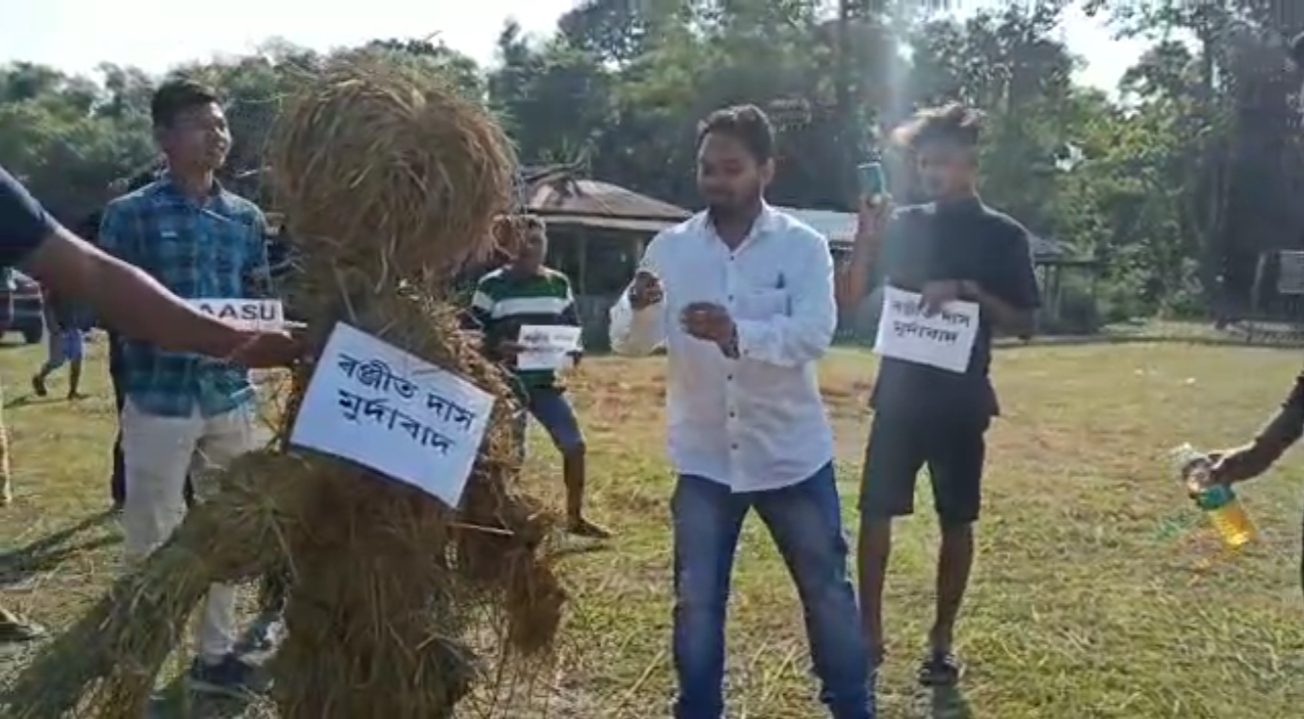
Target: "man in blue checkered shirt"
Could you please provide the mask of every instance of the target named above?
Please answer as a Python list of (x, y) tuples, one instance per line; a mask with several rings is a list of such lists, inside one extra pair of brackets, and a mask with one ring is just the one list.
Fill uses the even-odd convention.
[[(168, 171), (156, 181), (111, 202), (104, 211), (99, 240), (105, 250), (147, 272), (178, 296), (188, 299), (247, 299), (269, 295), (265, 218), (256, 205), (220, 187), (213, 172), (224, 164), (232, 140), (215, 92), (192, 81), (178, 79), (159, 86), (150, 106), (156, 136), (167, 158)], [(255, 415), (255, 392), (245, 368), (192, 354), (167, 352), (145, 342), (122, 340), (122, 377), (126, 398), (120, 419), (127, 495), (122, 515), (125, 551), (130, 558), (143, 557), (167, 540), (185, 515), (184, 489), (188, 472), (221, 465), (267, 441)], [(254, 668), (235, 651), (235, 587), (213, 585), (199, 629), (199, 655), (190, 670), (190, 685), (198, 691), (243, 696), (257, 689)], [(203, 501), (209, 474), (198, 470), (192, 475), (197, 500)]]

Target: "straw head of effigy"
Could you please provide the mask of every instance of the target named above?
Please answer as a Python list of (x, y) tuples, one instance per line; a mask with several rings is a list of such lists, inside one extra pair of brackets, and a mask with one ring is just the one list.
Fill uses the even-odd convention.
[(444, 76), (380, 57), (359, 56), (331, 62), (323, 71), (305, 77), (305, 88), (288, 101), (271, 132), (268, 148), (273, 194), (277, 207), (285, 212), (289, 235), (303, 253), (305, 263), (330, 262), (341, 273), (363, 276), (378, 284), (439, 282), (466, 261), (491, 249), (493, 217), (508, 205), (516, 162), (510, 143), (483, 105), (462, 95)]

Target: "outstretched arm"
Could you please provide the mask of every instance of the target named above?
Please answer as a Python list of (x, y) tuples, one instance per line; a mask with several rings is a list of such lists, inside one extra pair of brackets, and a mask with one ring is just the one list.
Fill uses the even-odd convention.
[(241, 331), (194, 309), (142, 271), (104, 253), (57, 224), (12, 176), (0, 167), (0, 265), (19, 265), (56, 293), (87, 305), (124, 333), (172, 350), (197, 352), (217, 357), (247, 360), (260, 366), (290, 362), (297, 357), (298, 347), (288, 336)]
[(1226, 483), (1241, 481), (1255, 477), (1263, 473), (1284, 454), (1287, 449), (1304, 435), (1304, 371), (1296, 379), (1294, 385), (1279, 409), (1250, 443), (1224, 453), (1215, 465), (1213, 472), (1215, 481)]

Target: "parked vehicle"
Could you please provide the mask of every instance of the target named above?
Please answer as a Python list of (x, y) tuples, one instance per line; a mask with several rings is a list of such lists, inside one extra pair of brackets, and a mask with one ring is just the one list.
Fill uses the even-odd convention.
[(8, 326), (3, 328), (3, 335), (13, 332), (21, 334), (26, 343), (33, 344), (41, 342), (45, 331), (43, 288), (34, 279), (14, 269), (12, 287), (0, 282), (0, 304), (12, 299), (13, 316)]

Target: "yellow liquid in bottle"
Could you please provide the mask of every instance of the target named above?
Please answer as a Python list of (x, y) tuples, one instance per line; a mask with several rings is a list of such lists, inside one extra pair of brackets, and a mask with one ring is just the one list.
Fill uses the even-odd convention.
[(1211, 522), (1225, 544), (1232, 549), (1239, 549), (1253, 540), (1255, 535), (1255, 529), (1239, 499), (1235, 499), (1216, 509), (1206, 510)]

